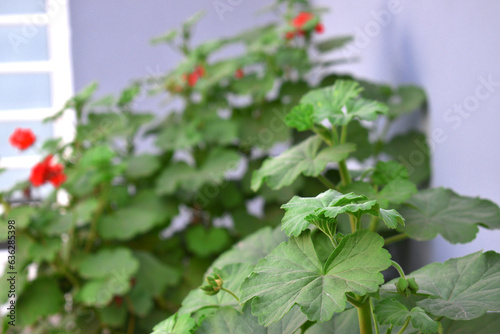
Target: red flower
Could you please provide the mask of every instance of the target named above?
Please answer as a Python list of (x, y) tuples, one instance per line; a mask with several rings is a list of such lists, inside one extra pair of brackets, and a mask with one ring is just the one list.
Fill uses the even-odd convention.
[[(301, 36), (305, 35), (306, 31), (304, 30), (304, 26), (311, 20), (315, 18), (313, 14), (311, 13), (305, 12), (301, 12), (292, 20), (291, 24), (295, 29), (295, 31), (290, 31), (286, 32), (285, 37), (287, 39), (291, 39), (295, 37), (296, 36)], [(324, 31), (324, 27), (322, 23), (318, 23), (314, 28), (317, 33), (323, 33)]]
[(298, 30), (302, 30), (303, 26), (309, 21), (314, 18), (314, 15), (312, 13), (304, 12), (300, 12), (292, 21), (292, 25)]
[(199, 79), (204, 76), (205, 76), (205, 70), (203, 66), (200, 65), (196, 67), (193, 72), (189, 73), (188, 75), (184, 75), (184, 81), (185, 79), (190, 87), (194, 87)]
[(234, 76), (235, 76), (236, 79), (240, 79), (244, 77), (244, 73), (242, 69), (237, 69)]
[(194, 87), (196, 84), (199, 78), (199, 77), (198, 73), (194, 72), (192, 72), (187, 76), (187, 80), (188, 84), (190, 87)]
[(315, 28), (315, 31), (319, 34), (323, 33), (324, 31), (324, 25), (322, 23), (318, 23)]
[(25, 129), (17, 128), (12, 134), (9, 138), (9, 141), (12, 146), (17, 148), (21, 150), (24, 150), (28, 148), (35, 142), (36, 138), (36, 137), (33, 132), (29, 129)]
[(197, 66), (194, 72), (197, 73), (200, 78), (205, 76), (205, 70), (203, 66)]
[(30, 177), (29, 178), (33, 186), (37, 187), (49, 182), (55, 187), (58, 187), (66, 181), (66, 176), (64, 173), (64, 168), (62, 164), (52, 164), (53, 155), (48, 155), (43, 161), (37, 164), (32, 168)]
[(285, 35), (285, 38), (289, 40), (294, 38), (296, 33), (294, 32), (296, 31), (287, 31)]

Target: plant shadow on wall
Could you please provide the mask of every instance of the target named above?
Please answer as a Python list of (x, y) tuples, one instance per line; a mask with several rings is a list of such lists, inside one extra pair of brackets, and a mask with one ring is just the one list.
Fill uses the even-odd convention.
[[(429, 177), (428, 151), (419, 166), (412, 166), (409, 156), (426, 137), (416, 131), (389, 138), (388, 133), (395, 121), (425, 106), (425, 94), (417, 86), (392, 87), (357, 81), (346, 75), (332, 74), (332, 67), (342, 60), (322, 60), (324, 56), (344, 46), (351, 39), (344, 37), (316, 41), (316, 35), (324, 32), (319, 13), (305, 1), (277, 2), (273, 8), (284, 13), (279, 22), (231, 37), (191, 46), (192, 29), (201, 15), (195, 15), (180, 28), (155, 39), (153, 43), (167, 43), (186, 57), (176, 68), (161, 78), (150, 78), (126, 88), (118, 97), (93, 98), (98, 85), (92, 84), (74, 97), (50, 122), (73, 110), (77, 120), (75, 140), (67, 144), (56, 138), (41, 145), (44, 159), (32, 169), (31, 178), (2, 193), (3, 221), (16, 220), (17, 327), (9, 327), (7, 316), (2, 327), (17, 333), (28, 327), (41, 333), (149, 333), (156, 323), (154, 333), (246, 333), (343, 332), (358, 328), (358, 313), (363, 334), (370, 331), (375, 316), (380, 326), (430, 333), (441, 325), (449, 332), (463, 323), (451, 320), (475, 318), (494, 324), (497, 318), (483, 312), (498, 309), (497, 287), (479, 299), (468, 292), (483, 285), (464, 286), (464, 299), (447, 296), (441, 290), (451, 291), (448, 280), (433, 290), (434, 274), (465, 265), (491, 264), (491, 271), (477, 271), (487, 279), (495, 278), (495, 253), (478, 254), (406, 275), (383, 246), (407, 237), (426, 241), (440, 234), (453, 243), (473, 240), (479, 224), (490, 228), (499, 227), (498, 207), (484, 200), (461, 197), (446, 189), (417, 190)], [(135, 111), (134, 104), (146, 92), (166, 95), (181, 107), (160, 121), (152, 114)], [(22, 149), (33, 144), (35, 137), (27, 130), (14, 132), (11, 143)], [(139, 153), (135, 143), (148, 137), (154, 137), (158, 154)], [(244, 53), (216, 61), (217, 52), (231, 45), (243, 45)], [(382, 272), (393, 264), (402, 274), (396, 285), (383, 281)], [(257, 216), (249, 211), (247, 203), (263, 199), (263, 211)], [(293, 145), (280, 155), (271, 157), (271, 149), (281, 142)], [(190, 218), (181, 226), (172, 223), (181, 208)], [(231, 227), (219, 227), (221, 217), (232, 222)], [(379, 132), (375, 120), (384, 118), (385, 127)], [(40, 196), (39, 185), (51, 190), (47, 196)], [(455, 271), (456, 282), (463, 282), (463, 272)], [(1, 278), (2, 291), (8, 290), (6, 276)], [(35, 269), (34, 278), (28, 278), (28, 267)], [(359, 168), (349, 170), (348, 163), (356, 162)], [(204, 279), (208, 284), (196, 289)], [(451, 314), (462, 307), (464, 313)], [(461, 300), (474, 301), (464, 306)]]

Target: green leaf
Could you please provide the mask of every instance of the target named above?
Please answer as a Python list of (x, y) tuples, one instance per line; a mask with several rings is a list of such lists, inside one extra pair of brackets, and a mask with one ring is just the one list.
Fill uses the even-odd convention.
[(284, 118), (289, 110), (289, 106), (285, 105), (278, 100), (266, 103), (256, 110), (244, 110), (241, 115), (236, 114), (237, 119), (240, 124), (239, 128), (240, 146), (248, 149), (255, 146), (261, 148), (268, 149), (272, 147), (275, 143), (287, 141), (290, 137), (291, 129), (284, 124)]
[(321, 123), (324, 119), (328, 119), (333, 125), (347, 125), (353, 118), (357, 118), (361, 120), (373, 120), (377, 118), (378, 114), (382, 114), (387, 112), (387, 107), (383, 104), (379, 102), (366, 100), (361, 98), (357, 99), (362, 90), (357, 82), (349, 80), (337, 80), (333, 86), (323, 88), (310, 91), (301, 99), (301, 103), (314, 105), (314, 119), (316, 123)]
[[(191, 291), (183, 301), (182, 306), (179, 310), (179, 314), (190, 314), (202, 308), (219, 306), (220, 307), (226, 306), (239, 307), (239, 304), (233, 296), (226, 292), (222, 291), (215, 295), (211, 296), (205, 294), (203, 290), (199, 289)], [(231, 264), (224, 267), (220, 270), (223, 281), (223, 287), (233, 292), (238, 296), (240, 295), (239, 290), (242, 283), (247, 276), (251, 273), (254, 266), (252, 264), (244, 263), (239, 263), (235, 264)]]
[(103, 167), (107, 166), (111, 164), (111, 160), (115, 157), (115, 153), (107, 146), (101, 145), (103, 146), (97, 146), (90, 149), (84, 152), (80, 161), (79, 162), (79, 168), (96, 168)]
[(171, 203), (164, 203), (152, 190), (143, 190), (137, 194), (127, 206), (119, 209), (112, 214), (106, 215), (102, 217), (97, 226), (98, 234), (104, 239), (108, 239), (127, 240), (132, 238), (139, 234), (144, 233), (155, 227), (163, 225), (168, 222), (171, 218), (177, 214), (177, 206)]
[(380, 324), (402, 326), (410, 316), (412, 326), (416, 329), (420, 330), (423, 334), (429, 334), (436, 333), (439, 327), (439, 323), (430, 318), (425, 312), (424, 310), (419, 307), (414, 307), (410, 312), (405, 306), (394, 299), (384, 299), (375, 307), (374, 312), (376, 314), (377, 320)]
[(141, 90), (141, 86), (139, 84), (135, 84), (130, 87), (122, 91), (117, 104), (119, 107), (123, 107), (128, 105), (140, 94)]
[(386, 225), (390, 228), (394, 229), (395, 228), (399, 225), (404, 226), (405, 224), (405, 220), (396, 210), (392, 209), (390, 210), (380, 209), (379, 214), (382, 219)]
[(193, 167), (184, 162), (178, 162), (171, 165), (164, 169), (160, 175), (157, 180), (156, 189), (156, 193), (159, 195), (166, 195), (175, 193), (177, 189), (186, 184), (191, 180), (196, 177), (196, 172)]
[(314, 126), (314, 118), (313, 120), (314, 109), (312, 105), (308, 104), (299, 104), (292, 109), (285, 117), (285, 122), (287, 126), (295, 128), (299, 131), (304, 131), (312, 129)]
[(410, 180), (416, 184), (419, 184), (429, 179), (430, 175), (430, 154), (425, 135), (423, 133), (415, 132), (411, 132), (406, 134), (400, 135), (391, 139), (391, 141), (384, 146), (383, 150), (407, 168)]
[(323, 88), (313, 90), (303, 96), (300, 102), (304, 104), (310, 104), (314, 106), (315, 122), (320, 123), (331, 115), (342, 113), (342, 108), (346, 105), (348, 101), (352, 100), (358, 97), (362, 90), (362, 89), (357, 82), (349, 80), (337, 80), (334, 85)]
[(275, 54), (275, 62), (277, 67), (282, 68), (292, 68), (301, 74), (305, 74), (309, 72), (312, 66), (309, 57), (307, 50), (301, 47), (282, 47), (277, 50)]
[(94, 305), (100, 307), (109, 304), (114, 295), (122, 295), (129, 291), (130, 287), (130, 278), (139, 269), (139, 264), (138, 260), (134, 258), (129, 248), (116, 248), (114, 249), (104, 248), (93, 254), (87, 255), (76, 264), (76, 268), (82, 277), (91, 279), (82, 286), (75, 296), (75, 300), (86, 305)]
[(347, 142), (352, 143), (356, 145), (356, 151), (350, 155), (360, 161), (363, 161), (373, 155), (374, 150), (373, 145), (369, 140), (369, 130), (363, 126), (357, 121), (351, 121), (347, 127)]
[(402, 207), (399, 212), (406, 218), (406, 226), (400, 230), (408, 234), (412, 238), (418, 240), (429, 240), (434, 238), (439, 234), (452, 243), (464, 243), (472, 241), (475, 237), (479, 230), (478, 225), (484, 226), (491, 229), (496, 229), (500, 228), (500, 210), (498, 206), (490, 201), (478, 198), (461, 196), (448, 189), (442, 188), (429, 189), (424, 190), (413, 196), (408, 201), (408, 206)]
[(255, 265), (261, 259), (267, 255), (282, 242), (288, 239), (286, 235), (278, 228), (272, 229), (269, 227), (265, 227), (240, 241), (234, 245), (232, 249), (224, 253), (213, 263), (213, 267), (221, 268), (229, 264), (238, 263), (247, 263)]
[(222, 119), (218, 117), (214, 117), (205, 121), (201, 126), (200, 130), (202, 134), (204, 141), (210, 143), (225, 144), (229, 144), (236, 140), (238, 135), (238, 123), (232, 120), (228, 119)]
[(178, 33), (178, 31), (176, 30), (171, 30), (169, 31), (163, 35), (151, 39), (150, 43), (153, 45), (155, 45), (163, 43), (171, 43), (177, 37)]
[(441, 316), (455, 320), (468, 320), (480, 317), (487, 311), (500, 311), (500, 254), (491, 251), (483, 253), (478, 252), (459, 258), (450, 259), (443, 263), (432, 263), (406, 276), (415, 278), (419, 286), (419, 293), (431, 295), (431, 297), (417, 302), (417, 305), (435, 316)]
[(188, 122), (190, 123), (176, 121), (176, 122), (172, 123), (162, 129), (162, 130), (158, 135), (156, 140), (156, 144), (159, 148), (167, 151), (171, 151), (185, 149), (189, 149), (194, 146), (201, 142), (203, 138), (201, 133), (198, 130), (198, 122)]
[(288, 313), (284, 317), (280, 322), (271, 325), (267, 328), (259, 324), (257, 318), (252, 315), (250, 307), (246, 306), (243, 314), (231, 307), (225, 307), (218, 309), (215, 313), (204, 320), (197, 333), (204, 334), (237, 334), (241, 333), (264, 334), (272, 334), (295, 333), (307, 319), (304, 314), (300, 312), (300, 308), (296, 306)]
[(358, 315), (355, 307), (340, 313), (334, 314), (333, 318), (327, 322), (317, 323), (310, 327), (305, 333), (308, 334), (360, 334), (359, 327)]
[(128, 293), (127, 295), (130, 299), (131, 308), (133, 309), (133, 312), (141, 317), (145, 317), (148, 316), (155, 306), (155, 302), (153, 298), (147, 290), (148, 289), (133, 287)]
[(336, 37), (324, 40), (323, 40), (315, 45), (316, 49), (320, 52), (322, 53), (329, 52), (329, 51), (341, 48), (352, 41), (354, 41), (353, 40), (352, 36), (342, 36), (340, 37)]
[(355, 118), (359, 120), (374, 121), (381, 114), (385, 114), (387, 111), (387, 106), (379, 102), (367, 100), (360, 98), (353, 101), (349, 101), (345, 106), (346, 113), (339, 113), (329, 116), (328, 118), (333, 125), (347, 125)]
[(127, 313), (127, 308), (125, 304), (119, 305), (113, 304), (103, 308), (98, 308), (97, 311), (98, 317), (100, 321), (103, 325), (107, 325), (113, 327), (120, 327), (126, 321)]
[[(32, 218), (36, 213), (36, 209), (33, 207), (27, 205), (23, 205), (21, 206), (15, 207), (10, 210), (8, 214), (8, 219), (5, 220), (15, 220), (16, 224), (15, 225), (17, 229), (22, 229), (27, 228), (30, 223)], [(5, 226), (4, 229), (6, 229)]]
[(497, 332), (500, 327), (500, 313), (488, 313), (476, 319), (465, 321), (454, 321), (446, 319), (442, 320), (443, 328), (443, 334), (468, 334), (472, 333), (477, 334), (489, 334)]
[(354, 145), (350, 144), (346, 144), (329, 147), (319, 150), (323, 140), (316, 135), (307, 139), (298, 145), (292, 147), (277, 157), (267, 159), (263, 164), (261, 168), (254, 173), (252, 177), (251, 188), (256, 192), (261, 186), (264, 180), (270, 188), (277, 189), (292, 184), (295, 179), (301, 174), (308, 176), (318, 176), (325, 168), (328, 162), (337, 162), (346, 158), (350, 152), (354, 151)]
[(407, 180), (409, 177), (407, 168), (399, 163), (391, 160), (392, 161), (380, 161), (376, 163), (375, 169), (371, 178), (373, 182), (377, 185), (382, 186), (386, 185), (392, 181), (399, 180)]
[(203, 257), (207, 257), (213, 254), (217, 254), (228, 246), (230, 241), (230, 237), (227, 229), (221, 228), (213, 228), (207, 229), (203, 226), (199, 225), (187, 229), (186, 234), (186, 242), (189, 250), (198, 256)]
[(422, 108), (426, 102), (426, 95), (423, 89), (419, 87), (411, 85), (405, 86), (400, 86), (395, 90), (393, 95), (388, 102), (389, 110), (388, 114), (390, 118), (394, 119), (402, 115), (410, 113)]
[(112, 249), (108, 248), (103, 248), (97, 252), (98, 253), (86, 255), (81, 261), (76, 264), (76, 267), (81, 276), (85, 278), (106, 278), (111, 277), (114, 275), (119, 275), (128, 278), (138, 270), (139, 266), (139, 262), (134, 258), (129, 248), (116, 248)]
[(56, 279), (51, 277), (42, 277), (28, 283), (23, 293), (16, 302), (17, 320), (16, 325), (21, 326), (28, 326), (32, 324), (42, 317), (58, 313), (62, 311), (65, 302), (63, 294), (59, 287)]
[(42, 227), (40, 229), (48, 236), (59, 236), (64, 233), (68, 232), (74, 226), (73, 213), (62, 215), (58, 215)]
[(367, 201), (366, 197), (362, 195), (356, 195), (352, 193), (344, 194), (338, 192), (330, 189), (322, 193), (315, 197), (303, 197), (295, 196), (287, 203), (280, 207), (286, 211), (282, 221), (282, 227), (286, 234), (290, 236), (297, 236), (309, 226), (311, 219), (324, 215), (330, 218), (335, 218), (339, 215), (345, 213), (352, 214), (356, 216), (360, 216), (364, 214), (372, 214), (378, 217), (379, 207), (376, 201)]
[(164, 291), (166, 287), (177, 284), (181, 276), (179, 271), (162, 262), (153, 255), (147, 252), (141, 251), (136, 251), (134, 254), (134, 258), (138, 260), (139, 264), (139, 269), (134, 275), (136, 283), (134, 287), (152, 296), (159, 296)]
[(283, 243), (257, 264), (251, 276), (244, 281), (241, 288), (242, 293), (241, 302), (245, 302), (253, 298), (252, 313), (260, 318), (258, 322), (266, 326), (281, 319), (295, 304), (299, 305), (310, 321), (326, 321), (332, 318), (334, 312), (342, 312), (346, 307), (346, 292), (352, 292), (359, 295), (377, 291), (384, 280), (380, 272), (391, 266), (390, 255), (383, 247), (383, 238), (377, 234), (366, 230), (362, 230), (350, 235), (345, 236), (325, 264), (321, 263), (315, 251), (310, 232), (307, 231), (298, 237), (292, 237), (288, 242)]
[(414, 183), (408, 180), (401, 179), (397, 180), (394, 180), (390, 182), (381, 190), (377, 196), (377, 200), (381, 205), (383, 207), (388, 207), (389, 203), (396, 204), (401, 204), (408, 200), (412, 195), (417, 193), (418, 191)]
[(195, 169), (183, 162), (179, 162), (168, 167), (162, 172), (157, 181), (156, 189), (157, 195), (173, 194), (178, 188), (193, 193), (197, 192), (204, 184), (220, 184), (224, 179), (226, 172), (237, 167), (241, 158), (237, 152), (233, 150), (221, 148), (218, 147), (210, 150), (206, 158), (199, 167)]
[(29, 255), (34, 261), (39, 263), (43, 261), (51, 262), (54, 261), (55, 257), (61, 248), (62, 242), (60, 237), (53, 238), (46, 238), (43, 243), (35, 243), (31, 244), (29, 251)]
[(76, 226), (84, 226), (90, 223), (90, 221), (94, 213), (97, 209), (99, 202), (96, 198), (91, 198), (78, 202), (75, 206), (73, 213), (76, 217)]
[(183, 26), (182, 26), (184, 30), (189, 30), (202, 19), (205, 15), (205, 11), (202, 10), (197, 12), (186, 20), (183, 24)]
[(150, 334), (187, 334), (192, 333), (195, 329), (197, 325), (195, 320), (191, 318), (190, 314), (178, 315), (180, 314), (176, 313), (158, 324), (153, 328), (153, 332)]
[(84, 305), (102, 307), (108, 305), (113, 300), (113, 296), (125, 294), (129, 289), (129, 285), (117, 278), (103, 278), (99, 279), (93, 279), (84, 283), (80, 290), (76, 294), (74, 299), (75, 301)]
[(143, 155), (135, 156), (131, 157), (127, 162), (127, 168), (125, 172), (126, 176), (131, 178), (136, 179), (147, 177), (155, 173), (159, 169), (161, 165), (159, 157), (155, 155), (147, 154), (141, 154)]

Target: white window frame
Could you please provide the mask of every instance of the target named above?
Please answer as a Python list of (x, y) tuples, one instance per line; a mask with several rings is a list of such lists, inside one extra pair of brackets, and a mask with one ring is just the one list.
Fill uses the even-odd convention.
[[(50, 77), (51, 107), (47, 108), (12, 110), (0, 110), (0, 122), (29, 121), (39, 121), (54, 114), (63, 108), (67, 100), (71, 98), (74, 93), (72, 71), (70, 35), (69, 8), (69, 0), (45, 0), (46, 13), (6, 15), (0, 15), (0, 26), (24, 25), (43, 26), (47, 27), (48, 61), (29, 61), (0, 63), (0, 74), (48, 73)], [(74, 112), (69, 110), (53, 124), (53, 136), (61, 139), (66, 143), (73, 139), (75, 130), (75, 117)], [(15, 169), (28, 169), (43, 158), (39, 155), (26, 155), (21, 157), (0, 157), (0, 168)]]

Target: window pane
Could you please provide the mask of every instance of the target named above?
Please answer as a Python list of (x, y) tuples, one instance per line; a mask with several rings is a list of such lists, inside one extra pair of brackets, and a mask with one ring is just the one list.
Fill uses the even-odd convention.
[(0, 173), (0, 191), (3, 191), (9, 189), (17, 183), (23, 181), (27, 180), (30, 174), (30, 169), (10, 169)]
[(0, 28), (0, 62), (40, 61), (48, 60), (47, 28), (44, 26), (5, 26)]
[[(0, 157), (13, 157), (25, 155), (32, 155), (37, 154), (37, 150), (33, 147), (41, 148), (44, 141), (52, 137), (53, 131), (53, 125), (49, 123), (43, 123), (40, 121), (24, 121), (22, 122), (0, 122)], [(28, 128), (32, 130), (36, 137), (36, 141), (32, 148), (22, 151), (22, 152), (18, 149), (11, 146), (9, 142), (9, 138), (16, 128), (21, 128), (25, 129)]]
[(34, 13), (38, 13), (45, 12), (45, 0), (0, 0), (0, 14), (19, 14)]
[(0, 75), (0, 110), (17, 109), (44, 108), (51, 107), (50, 81), (50, 77), (48, 73), (38, 73), (34, 74), (4, 74)]

